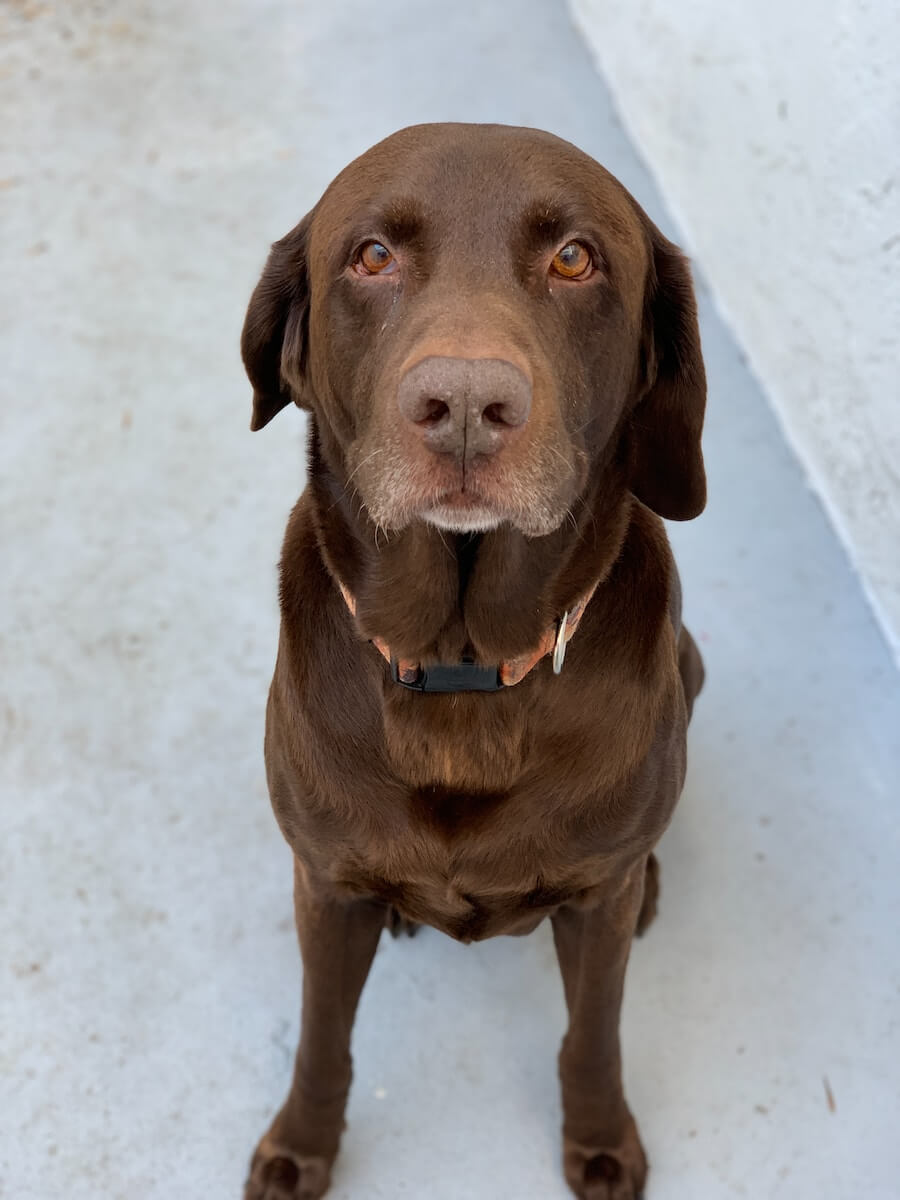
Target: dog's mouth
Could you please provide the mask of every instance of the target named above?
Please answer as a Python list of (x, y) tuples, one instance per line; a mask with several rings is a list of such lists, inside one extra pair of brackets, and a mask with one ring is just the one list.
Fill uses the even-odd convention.
[(434, 527), (456, 533), (488, 532), (505, 523), (511, 525), (527, 535), (536, 536), (548, 533), (564, 519), (553, 496), (521, 479), (516, 479), (510, 471), (510, 478), (483, 477), (479, 480), (467, 478), (464, 486), (427, 489), (415, 505), (413, 516)]
[(438, 529), (458, 533), (487, 532), (507, 523), (529, 537), (551, 533), (563, 520), (575, 490), (576, 467), (558, 471), (561, 455), (549, 449), (517, 462), (503, 456), (487, 456), (462, 463), (450, 456), (397, 454), (386, 467), (387, 454), (367, 452), (360, 446), (361, 463), (354, 471), (351, 457), (351, 473), (355, 487), (373, 523), (385, 532), (398, 531), (418, 520)]
[(457, 533), (482, 532), (495, 528), (506, 518), (506, 514), (499, 510), (477, 491), (460, 489), (443, 493), (436, 502), (426, 502), (420, 511), (421, 518), (427, 523), (441, 529)]
[(432, 526), (457, 533), (484, 532), (495, 528), (505, 521), (515, 520), (524, 498), (517, 493), (511, 473), (493, 458), (465, 462), (437, 459), (430, 464), (430, 478), (416, 499), (416, 516)]

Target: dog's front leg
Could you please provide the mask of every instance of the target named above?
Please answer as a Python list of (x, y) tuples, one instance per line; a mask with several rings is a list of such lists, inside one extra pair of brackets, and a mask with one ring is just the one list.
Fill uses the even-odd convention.
[(326, 1192), (343, 1127), (343, 1117), (352, 1075), (350, 1040), (356, 1009), (385, 922), (386, 906), (376, 902), (340, 899), (317, 887), (295, 858), (295, 915), (303, 963), (303, 989), (301, 1032), (292, 1085), (286, 1101), (255, 1152), (245, 1190), (245, 1200), (317, 1200)]
[(613, 902), (589, 911), (561, 908), (552, 919), (555, 943), (562, 974), (570, 1022), (559, 1056), (563, 1109), (563, 1162), (567, 1181), (579, 1200), (634, 1200), (641, 1195), (648, 1168), (634, 1120), (625, 1101), (621, 1077), (619, 1021), (625, 971), (643, 892), (643, 866)]

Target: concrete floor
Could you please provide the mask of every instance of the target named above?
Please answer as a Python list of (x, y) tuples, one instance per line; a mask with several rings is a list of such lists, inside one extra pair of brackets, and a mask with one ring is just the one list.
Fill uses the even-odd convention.
[[(413, 120), (456, 118), (543, 125), (572, 139), (606, 163), (677, 237), (561, 5), (547, 0), (449, 4), (424, 27), (425, 5), (408, 0), (317, 5), (239, 0), (192, 6), (170, 3), (7, 4), (2, 11), (2, 451), (3, 590), (0, 1067), (0, 1195), (16, 1200), (124, 1200), (238, 1196), (249, 1150), (286, 1088), (297, 1023), (299, 966), (291, 926), (289, 858), (267, 806), (261, 759), (262, 708), (276, 640), (275, 567), (285, 517), (302, 484), (302, 418), (293, 411), (257, 437), (248, 433), (249, 393), (236, 352), (244, 306), (269, 242), (293, 225), (339, 166), (382, 134)], [(697, 710), (687, 795), (661, 850), (664, 890), (660, 921), (633, 954), (624, 1019), (627, 1083), (654, 1166), (647, 1200), (900, 1198), (900, 788), (900, 683), (848, 566), (739, 353), (705, 295), (702, 312), (711, 388), (707, 446), (711, 505), (701, 520), (673, 531), (685, 581), (686, 611), (707, 659), (710, 682)], [(531, 937), (462, 947), (434, 933), (379, 949), (355, 1038), (357, 1073), (335, 1198), (565, 1199), (557, 1165), (555, 1054), (564, 1014), (548, 928)]]

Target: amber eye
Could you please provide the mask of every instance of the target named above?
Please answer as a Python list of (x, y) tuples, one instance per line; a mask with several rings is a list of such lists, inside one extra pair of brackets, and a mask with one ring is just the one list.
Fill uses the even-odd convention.
[(381, 242), (373, 241), (365, 244), (358, 253), (355, 265), (358, 271), (363, 274), (372, 275), (383, 274), (390, 271), (396, 266), (396, 262), (391, 252)]
[(563, 246), (552, 260), (551, 269), (557, 275), (567, 279), (578, 279), (585, 278), (593, 272), (593, 260), (590, 252), (582, 242), (572, 241)]

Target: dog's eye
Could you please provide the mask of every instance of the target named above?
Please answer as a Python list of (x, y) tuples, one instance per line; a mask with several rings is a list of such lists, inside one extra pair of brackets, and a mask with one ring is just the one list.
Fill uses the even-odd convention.
[(358, 253), (354, 265), (359, 273), (367, 275), (373, 275), (389, 273), (396, 268), (396, 261), (390, 251), (381, 242), (373, 241), (365, 244)]
[(593, 259), (591, 253), (583, 243), (576, 241), (571, 241), (561, 248), (552, 260), (551, 269), (554, 274), (566, 279), (578, 279), (587, 278), (593, 271)]

